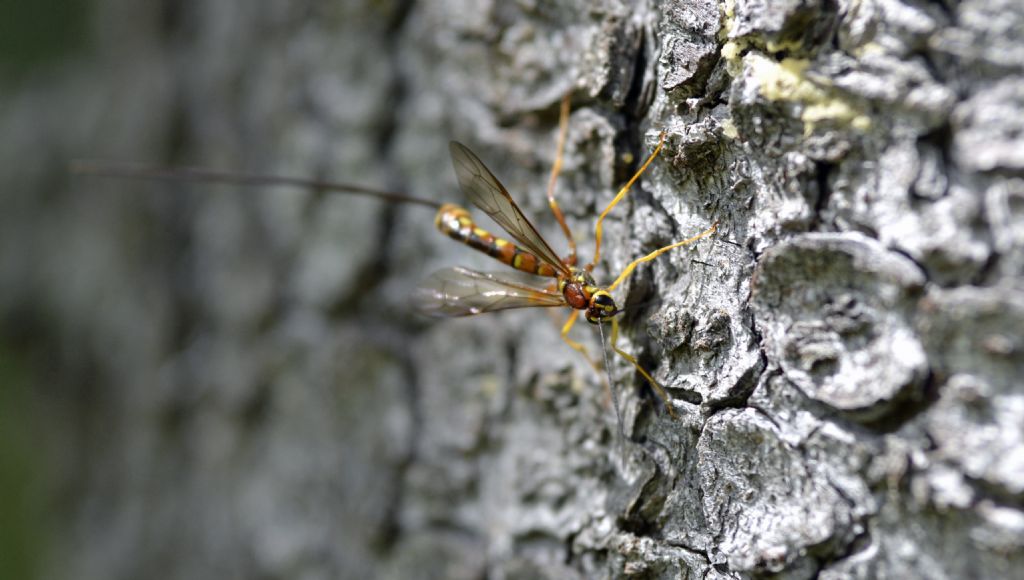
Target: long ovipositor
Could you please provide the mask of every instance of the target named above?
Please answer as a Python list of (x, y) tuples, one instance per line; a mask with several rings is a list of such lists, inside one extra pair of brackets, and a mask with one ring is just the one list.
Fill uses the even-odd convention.
[(495, 236), (489, 232), (477, 226), (468, 210), (455, 204), (443, 204), (435, 217), (435, 224), (442, 233), (521, 271), (541, 276), (558, 277), (555, 269), (532, 253), (517, 246), (512, 242)]

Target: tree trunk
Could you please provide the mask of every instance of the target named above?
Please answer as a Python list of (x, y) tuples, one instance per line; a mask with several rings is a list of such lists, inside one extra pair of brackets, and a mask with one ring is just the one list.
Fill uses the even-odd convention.
[[(1, 94), (0, 377), (9, 386), (0, 402), (7, 495), (18, 502), (8, 570), (74, 578), (745, 578), (1006, 578), (1024, 570), (1024, 14), (1014, 0), (811, 2), (547, 2), (188, 0), (163, 4), (100, 0), (45, 17), (41, 46), (11, 53)], [(448, 159), (448, 140), (464, 142), (494, 172), (559, 253), (567, 247), (543, 197), (557, 142), (559, 102), (568, 93), (572, 104), (564, 168), (555, 191), (587, 262), (593, 252), (595, 218), (665, 134), (665, 149), (606, 221), (597, 280), (609, 284), (630, 260), (719, 224), (716, 234), (645, 263), (612, 294), (625, 311), (619, 343), (663, 384), (676, 418), (628, 362), (611, 352), (605, 376), (559, 339), (567, 309), (516, 310), (452, 321), (419, 317), (413, 291), (430, 272), (457, 264), (497, 272), (505, 267), (436, 233), (431, 209), (297, 189), (109, 180), (67, 173), (71, 158), (99, 158), (321, 178), (370, 185), (443, 202), (466, 203)], [(603, 361), (598, 329), (580, 322), (571, 335)]]

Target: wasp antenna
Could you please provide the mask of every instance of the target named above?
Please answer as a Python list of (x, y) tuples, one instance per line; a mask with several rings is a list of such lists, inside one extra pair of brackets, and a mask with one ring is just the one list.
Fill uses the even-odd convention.
[(195, 167), (165, 167), (126, 163), (85, 160), (73, 160), (68, 168), (72, 174), (122, 179), (131, 179), (186, 182), (231, 184), (260, 187), (265, 186), (286, 186), (338, 193), (369, 196), (392, 202), (416, 204), (438, 209), (443, 205), (439, 202), (390, 191), (380, 190), (359, 185), (328, 181), (270, 175), (221, 171)]

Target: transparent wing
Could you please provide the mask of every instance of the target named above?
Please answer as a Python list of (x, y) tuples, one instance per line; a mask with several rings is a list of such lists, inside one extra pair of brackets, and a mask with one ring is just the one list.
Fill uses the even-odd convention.
[(523, 247), (548, 263), (561, 273), (568, 274), (569, 270), (520, 210), (507, 191), (476, 155), (463, 145), (453, 141), (449, 145), (455, 171), (461, 188), (472, 203), (486, 213)]
[(454, 267), (438, 271), (430, 275), (414, 293), (414, 300), (419, 310), (427, 315), (441, 317), (464, 316), (507, 309), (531, 307), (552, 307), (566, 305), (563, 296), (555, 291), (534, 287), (493, 274), (480, 272), (460, 267)]

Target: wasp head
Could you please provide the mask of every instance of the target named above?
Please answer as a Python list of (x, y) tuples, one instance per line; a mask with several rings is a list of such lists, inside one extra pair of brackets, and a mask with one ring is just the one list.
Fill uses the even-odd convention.
[(587, 321), (593, 324), (598, 324), (618, 313), (619, 311), (610, 293), (605, 290), (597, 290), (592, 293), (589, 305), (585, 314)]

